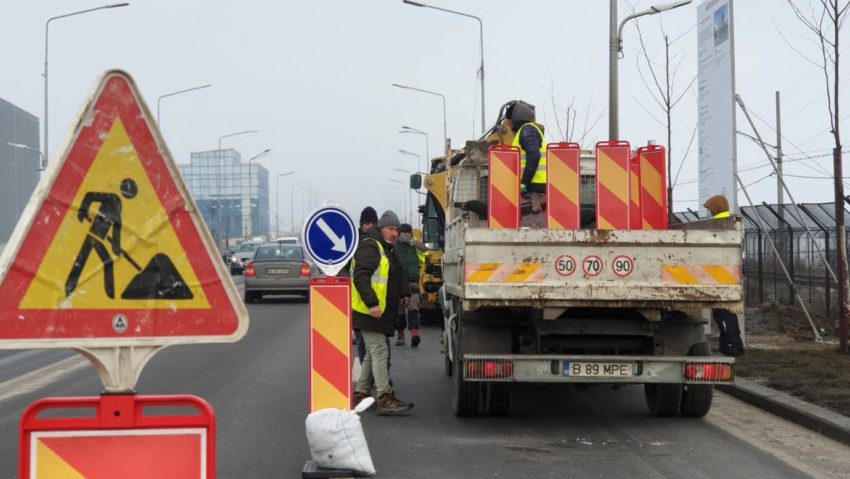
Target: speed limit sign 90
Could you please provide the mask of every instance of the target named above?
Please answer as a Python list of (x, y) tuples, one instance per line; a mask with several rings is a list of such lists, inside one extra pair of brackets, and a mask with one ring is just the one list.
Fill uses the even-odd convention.
[(634, 261), (631, 257), (624, 255), (619, 255), (613, 259), (612, 264), (611, 262), (613, 272), (617, 275), (623, 277), (630, 275), (634, 269)]

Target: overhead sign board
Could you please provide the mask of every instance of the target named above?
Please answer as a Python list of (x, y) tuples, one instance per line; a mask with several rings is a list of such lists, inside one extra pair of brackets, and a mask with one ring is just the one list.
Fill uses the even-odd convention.
[(706, 0), (699, 5), (697, 22), (698, 30), (698, 122), (699, 204), (701, 216), (710, 216), (702, 205), (711, 196), (722, 194), (726, 196), (733, 212), (737, 209), (737, 192), (735, 176), (737, 166), (735, 106), (733, 0)]
[(353, 257), (357, 244), (359, 235), (358, 228), (347, 212), (337, 206), (324, 206), (311, 213), (305, 221), (302, 233), (307, 254), (327, 276), (335, 276), (349, 261)]
[(206, 227), (130, 75), (116, 70), (104, 73), (76, 122), (61, 155), (53, 162), (35, 192), (0, 259), (0, 348), (148, 346), (198, 342), (236, 341), (244, 335), (248, 325), (247, 312)]

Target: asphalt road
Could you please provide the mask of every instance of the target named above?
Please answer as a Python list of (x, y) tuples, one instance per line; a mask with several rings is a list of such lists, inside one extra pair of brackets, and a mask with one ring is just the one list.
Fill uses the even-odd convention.
[[(457, 478), (500, 477), (509, 478), (614, 477), (769, 478), (819, 475), (783, 454), (741, 435), (712, 419), (649, 418), (640, 387), (575, 389), (566, 387), (526, 385), (514, 388), (514, 413), (508, 418), (455, 419), (450, 410), (450, 383), (443, 373), (439, 350), (439, 328), (424, 329), (424, 340), (419, 349), (393, 347), (392, 375), (399, 397), (416, 403), (413, 417), (379, 417), (368, 411), (362, 419), (379, 478)], [(296, 478), (309, 455), (304, 432), (307, 403), (307, 305), (297, 298), (281, 298), (249, 306), (252, 327), (239, 344), (174, 347), (160, 352), (144, 370), (137, 390), (144, 394), (195, 394), (208, 400), (216, 410), (218, 423), (218, 478)], [(93, 368), (65, 351), (0, 351), (0, 477), (14, 477), (17, 461), (17, 421), (26, 405), (43, 396), (97, 395), (102, 387)], [(42, 381), (23, 374), (43, 367)], [(49, 365), (64, 361), (58, 369)]]

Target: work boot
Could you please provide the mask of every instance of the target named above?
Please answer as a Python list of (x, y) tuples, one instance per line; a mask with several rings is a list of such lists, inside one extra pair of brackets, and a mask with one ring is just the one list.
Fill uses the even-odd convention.
[[(371, 397), (371, 391), (367, 393), (362, 392), (358, 391), (355, 391), (352, 398), (352, 410), (362, 401), (367, 398)], [(375, 404), (374, 404), (367, 409), (369, 410), (375, 410)]]
[(421, 341), (421, 338), (418, 333), (418, 329), (414, 329), (412, 330), (411, 331), (411, 346), (414, 348), (418, 347)]
[(398, 335), (397, 340), (395, 344), (397, 346), (401, 346), (405, 345), (405, 341), (404, 332), (402, 331), (398, 331)]
[(402, 401), (396, 398), (392, 389), (390, 391), (379, 396), (377, 403), (377, 415), (397, 416), (410, 415), (410, 410), (414, 407), (413, 403)]

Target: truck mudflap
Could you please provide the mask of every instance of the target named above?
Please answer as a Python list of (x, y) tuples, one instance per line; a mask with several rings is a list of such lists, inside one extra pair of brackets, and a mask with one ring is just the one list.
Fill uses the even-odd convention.
[(640, 384), (653, 383), (710, 384), (732, 384), (734, 380), (734, 358), (727, 357), (663, 356), (600, 356), (578, 355), (521, 355), (499, 354), (466, 354), (464, 358), (464, 378), (468, 381), (497, 382), (622, 383)]

